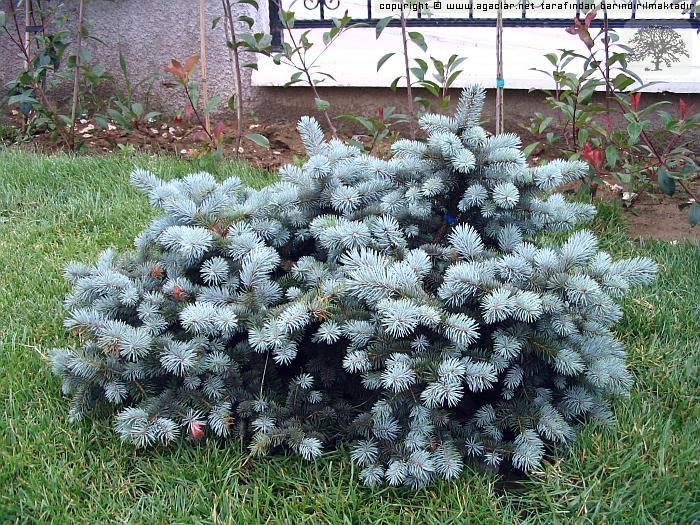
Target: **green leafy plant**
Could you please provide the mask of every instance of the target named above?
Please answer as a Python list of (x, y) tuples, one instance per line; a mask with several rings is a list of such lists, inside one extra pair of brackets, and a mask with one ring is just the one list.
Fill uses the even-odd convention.
[(170, 74), (174, 81), (164, 84), (169, 87), (179, 87), (185, 95), (187, 102), (185, 106), (178, 114), (178, 120), (194, 118), (199, 128), (207, 137), (207, 146), (210, 152), (216, 151), (222, 138), (223, 123), (217, 123), (211, 131), (204, 120), (220, 102), (220, 96), (212, 97), (205, 107), (200, 109), (200, 94), (198, 81), (192, 79), (192, 73), (199, 60), (197, 55), (189, 56), (184, 63), (172, 58), (169, 65), (165, 67), (164, 71)]
[[(672, 112), (659, 109), (670, 102), (662, 101), (641, 108), (641, 91), (627, 97), (617, 96), (616, 101), (627, 124), (626, 128), (616, 129), (611, 125), (603, 128), (598, 135), (585, 144), (581, 154), (589, 163), (598, 176), (608, 175), (621, 182), (631, 191), (640, 191), (657, 183), (659, 189), (669, 196), (677, 195), (677, 185), (681, 188), (684, 199), (680, 204), (681, 208), (689, 207), (689, 222), (694, 226), (699, 222), (700, 194), (690, 188), (700, 171), (695, 160), (696, 137), (700, 128), (700, 115), (681, 98)], [(649, 117), (656, 112), (661, 125), (655, 125)]]
[[(578, 35), (589, 51), (589, 56), (569, 50), (560, 50), (560, 54), (550, 53), (545, 56), (553, 67), (553, 71), (537, 70), (552, 78), (555, 90), (544, 90), (547, 104), (555, 110), (555, 114), (536, 113), (526, 130), (542, 138), (525, 149), (528, 154), (541, 144), (555, 147), (572, 158), (584, 157), (590, 164), (589, 183), (593, 193), (598, 185), (604, 182), (603, 176), (608, 176), (622, 184), (629, 194), (650, 188), (655, 180), (662, 192), (672, 195), (676, 192), (676, 182), (686, 195), (682, 206), (690, 206), (689, 217), (691, 224), (696, 224), (698, 195), (690, 185), (700, 171), (694, 159), (695, 136), (700, 128), (700, 116), (681, 99), (673, 113), (660, 109), (670, 101), (662, 101), (644, 107), (640, 105), (642, 90), (647, 86), (628, 65), (629, 48), (620, 44), (617, 35), (604, 24), (597, 36), (591, 36), (588, 30), (597, 12), (590, 12), (583, 21), (577, 19), (569, 32)], [(575, 63), (582, 64), (582, 71), (576, 74), (570, 70)], [(600, 100), (593, 99), (596, 92), (605, 92), (605, 97)], [(658, 114), (657, 125), (651, 117)]]
[[(456, 69), (466, 58), (453, 54), (445, 63), (431, 56), (430, 60), (434, 69), (433, 80), (428, 78), (430, 67), (427, 61), (418, 58), (414, 59), (416, 66), (409, 68), (413, 78), (411, 81), (415, 87), (422, 88), (435, 98), (424, 97), (415, 97), (414, 100), (418, 105), (420, 109), (418, 116), (433, 109), (437, 101), (437, 110), (444, 111), (448, 108), (450, 100), (448, 89), (452, 87), (455, 81), (463, 71)], [(397, 78), (392, 84), (394, 90), (397, 86)], [(420, 48), (427, 52), (427, 44)]]
[[(55, 24), (59, 29), (50, 32), (45, 31), (27, 39), (19, 29), (21, 25), (16, 5), (9, 1), (7, 11), (0, 11), (1, 28), (10, 41), (19, 51), (25, 62), (25, 66), (15, 78), (7, 84), (8, 90), (7, 105), (16, 106), (25, 119), (25, 133), (30, 134), (36, 129), (48, 129), (54, 139), (62, 138), (67, 143), (71, 142), (65, 127), (65, 121), (69, 117), (59, 118), (59, 112), (48, 96), (48, 92), (60, 82), (58, 75), (68, 45), (69, 31), (61, 28), (66, 18), (59, 18)], [(49, 13), (40, 9), (37, 13), (41, 18), (43, 27), (49, 26)]]
[[(554, 68), (550, 71), (534, 69), (552, 78), (555, 86), (554, 90), (530, 90), (544, 93), (547, 105), (556, 110), (556, 117), (539, 112), (536, 113), (529, 126), (524, 127), (532, 133), (543, 136), (545, 143), (570, 152), (577, 152), (593, 133), (602, 131), (600, 120), (605, 121), (605, 116), (617, 110), (611, 107), (608, 98), (599, 101), (594, 98), (596, 92), (609, 90), (610, 96), (623, 93), (636, 83), (635, 91), (646, 86), (633, 71), (629, 69), (625, 51), (615, 52), (610, 56), (607, 68), (603, 70), (595, 55), (586, 56), (571, 50), (559, 50), (561, 54), (549, 53), (544, 55)], [(582, 64), (581, 74), (569, 71), (576, 61)], [(605, 79), (605, 75), (614, 75), (608, 84)]]
[(118, 55), (121, 78), (113, 83), (114, 96), (105, 114), (96, 116), (95, 121), (104, 129), (108, 129), (110, 120), (123, 132), (130, 133), (140, 130), (160, 116), (161, 112), (149, 111), (150, 94), (156, 74), (150, 75), (134, 83), (129, 71), (125, 55), (120, 48)]
[(19, 137), (19, 133), (10, 123), (0, 119), (0, 144), (11, 144), (15, 142)]
[(142, 103), (138, 102), (134, 102), (128, 105), (119, 100), (114, 100), (112, 107), (108, 108), (105, 116), (97, 116), (94, 120), (104, 129), (109, 129), (109, 119), (122, 131), (128, 133), (132, 133), (141, 129), (154, 121), (162, 113), (154, 111), (150, 111), (146, 112)]
[[(99, 103), (94, 91), (101, 83), (109, 79), (102, 65), (94, 62), (88, 49), (82, 46), (83, 39), (96, 39), (90, 35), (89, 25), (83, 16), (83, 2), (80, 2), (77, 28), (74, 33), (66, 28), (69, 16), (61, 13), (62, 6), (44, 7), (28, 0), (31, 5), (31, 12), (39, 19), (41, 31), (32, 35), (22, 36), (17, 8), (12, 1), (8, 3), (9, 11), (0, 11), (0, 26), (10, 41), (20, 52), (25, 62), (25, 66), (14, 80), (8, 83), (7, 105), (16, 106), (25, 119), (25, 134), (30, 135), (36, 131), (48, 131), (53, 140), (61, 139), (68, 148), (75, 149), (81, 145), (76, 139), (75, 127), (76, 117), (85, 113), (89, 104), (96, 108)], [(61, 108), (52, 101), (51, 92), (64, 82), (72, 83), (72, 94), (70, 108)], [(75, 54), (64, 56), (72, 39), (76, 42)]]
[[(175, 78), (174, 83), (165, 83), (169, 86), (181, 88), (187, 100), (185, 107), (177, 116), (178, 121), (191, 119), (195, 120), (202, 132), (206, 135), (208, 154), (221, 158), (223, 154), (222, 147), (224, 123), (220, 122), (216, 123), (211, 131), (207, 127), (204, 119), (220, 102), (220, 97), (216, 96), (211, 98), (206, 106), (202, 110), (198, 109), (200, 102), (200, 96), (198, 83), (192, 79), (192, 73), (199, 57), (195, 55), (188, 58), (183, 64), (173, 58), (170, 63), (164, 70)], [(262, 147), (269, 147), (269, 141), (265, 136), (255, 133), (248, 133), (244, 137)]]
[(136, 239), (136, 254), (103, 253), (96, 265), (70, 264), (64, 272), (74, 287), (65, 300), (69, 315), (64, 325), (79, 338), (74, 347), (51, 350), (51, 363), (71, 398), (70, 417), (79, 420), (94, 413), (116, 412), (114, 428), (123, 440), (141, 447), (171, 443), (183, 437), (194, 442), (209, 438), (244, 438), (254, 456), (289, 449), (310, 460), (337, 445), (352, 441), (351, 456), (364, 483), (419, 486), (459, 476), (465, 461), (530, 471), (575, 438), (577, 428), (589, 421), (613, 422), (610, 399), (628, 394), (632, 378), (625, 365), (625, 350), (610, 328), (624, 313), (615, 301), (631, 287), (651, 281), (657, 269), (653, 261), (637, 257), (614, 261), (587, 230), (579, 230), (561, 243), (534, 241), (539, 232), (564, 232), (595, 215), (594, 207), (584, 203), (568, 203), (552, 189), (585, 176), (586, 163), (559, 161), (528, 168), (515, 134), (490, 136), (478, 125), (485, 92), (474, 87), (465, 90), (454, 115), (424, 115), (419, 122), (427, 141), (399, 140), (392, 145), (392, 159), (378, 159), (338, 140), (326, 141), (317, 121), (303, 117), (298, 126), (309, 157), (301, 166), (284, 166), (278, 182), (259, 191), (245, 187), (236, 176), (219, 183), (206, 172), (167, 182), (144, 170), (133, 171), (132, 181), (161, 212)]
[(348, 114), (339, 116), (338, 118), (361, 126), (368, 134), (370, 143), (368, 148), (364, 143), (352, 138), (349, 142), (370, 154), (386, 139), (391, 136), (398, 137), (397, 132), (392, 132), (392, 127), (397, 124), (405, 123), (409, 121), (409, 116), (401, 113), (397, 113), (394, 107), (380, 107), (377, 111), (375, 116), (371, 117), (366, 117)]
[[(253, 33), (254, 19), (246, 14), (239, 15), (234, 19), (231, 0), (222, 0), (224, 16), (224, 25), (227, 37), (227, 44), (232, 62), (235, 85), (235, 94), (228, 100), (228, 108), (236, 110), (237, 122), (237, 128), (235, 150), (237, 155), (240, 150), (243, 133), (243, 116), (244, 112), (243, 89), (241, 80), (243, 68), (257, 69), (257, 63), (253, 62), (241, 65), (239, 53), (243, 48), (251, 52), (269, 55), (271, 48), (271, 36), (263, 33)], [(244, 137), (263, 147), (269, 147), (269, 142), (266, 137), (259, 134), (248, 134)], [(249, 5), (257, 11), (259, 7), (256, 0), (239, 0), (234, 4), (241, 5)], [(236, 29), (236, 21), (246, 24), (248, 28), (248, 32), (241, 32)], [(217, 25), (215, 20), (213, 26)]]
[[(415, 139), (413, 119), (419, 118), (421, 114), (433, 110), (444, 111), (449, 107), (450, 97), (448, 91), (463, 71), (457, 68), (467, 59), (454, 54), (446, 61), (430, 56), (430, 64), (422, 58), (410, 58), (408, 42), (411, 42), (424, 52), (428, 52), (428, 45), (423, 34), (417, 31), (408, 31), (406, 23), (406, 14), (402, 6), (399, 16), (401, 29), (402, 45), (402, 54), (405, 73), (396, 77), (390, 84), (391, 91), (397, 91), (399, 83), (403, 80), (406, 84), (407, 106), (408, 112), (411, 117), (411, 135)], [(378, 40), (385, 29), (395, 17), (389, 16), (380, 20), (376, 26), (376, 37)], [(378, 60), (376, 68), (378, 72), (397, 52), (388, 52)], [(425, 89), (434, 99), (420, 96), (413, 97), (413, 87)], [(421, 109), (418, 113), (414, 108), (415, 104)], [(433, 107), (437, 101), (437, 108)]]
[(287, 35), (288, 41), (282, 42), (282, 51), (272, 54), (275, 64), (285, 64), (296, 70), (285, 85), (290, 86), (302, 83), (310, 87), (313, 93), (315, 108), (323, 114), (326, 122), (334, 137), (337, 137), (337, 131), (329, 114), (330, 103), (321, 97), (317, 88), (327, 79), (336, 80), (331, 74), (321, 70), (318, 60), (345, 32), (356, 25), (351, 25), (351, 19), (346, 13), (343, 17), (331, 19), (333, 25), (329, 31), (323, 33), (322, 39), (323, 49), (313, 57), (309, 51), (318, 44), (309, 39), (310, 30), (305, 31), (298, 36), (292, 31), (295, 24), (295, 12), (279, 7), (279, 18)]
[(79, 0), (78, 15), (77, 41), (76, 45), (77, 51), (73, 58), (72, 67), (74, 71), (73, 82), (73, 89), (70, 120), (69, 124), (70, 130), (70, 147), (75, 149), (75, 125), (78, 108), (81, 76), (81, 69), (85, 67), (83, 63), (83, 37), (88, 34), (84, 18), (84, 14), (85, 0)]

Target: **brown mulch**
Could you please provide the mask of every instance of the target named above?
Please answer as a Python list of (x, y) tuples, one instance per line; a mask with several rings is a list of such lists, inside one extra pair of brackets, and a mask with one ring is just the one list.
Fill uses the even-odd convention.
[[(77, 150), (81, 153), (95, 155), (115, 153), (125, 145), (130, 145), (143, 152), (172, 154), (184, 158), (195, 158), (207, 153), (207, 138), (205, 134), (190, 127), (164, 122), (146, 125), (128, 134), (117, 129), (104, 130), (95, 124), (82, 119), (76, 127), (79, 145)], [(295, 157), (304, 155), (304, 149), (294, 122), (269, 123), (249, 122), (243, 128), (244, 134), (253, 133), (265, 136), (270, 141), (270, 148), (264, 148), (247, 139), (242, 140), (238, 156), (242, 160), (254, 166), (272, 171), (277, 170), (280, 166), (293, 162)], [(49, 154), (66, 149), (62, 145), (52, 141), (48, 134), (37, 134), (26, 144), (34, 150)], [(231, 158), (236, 157), (235, 144), (231, 137), (236, 137), (235, 123), (224, 123), (222, 145), (224, 157)]]
[[(595, 196), (597, 200), (605, 201), (618, 200), (621, 204), (623, 217), (627, 224), (630, 237), (635, 238), (650, 238), (677, 242), (685, 240), (700, 241), (700, 226), (691, 226), (688, 219), (688, 203), (678, 196), (670, 197), (653, 188), (649, 191), (642, 191), (630, 194), (625, 193), (612, 181), (606, 181), (608, 185), (599, 187)], [(698, 180), (692, 183), (690, 188), (698, 192)]]
[(667, 240), (673, 242), (687, 240), (700, 242), (700, 225), (692, 227), (688, 221), (688, 208), (679, 209), (679, 201), (665, 195), (644, 195), (639, 201), (634, 203), (625, 213), (629, 226), (629, 235), (634, 238), (640, 237)]

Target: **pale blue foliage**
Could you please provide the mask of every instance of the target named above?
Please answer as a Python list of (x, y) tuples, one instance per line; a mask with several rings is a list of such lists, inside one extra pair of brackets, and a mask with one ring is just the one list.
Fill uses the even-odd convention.
[(450, 243), (459, 254), (464, 258), (471, 259), (479, 255), (483, 250), (483, 243), (481, 238), (476, 230), (472, 226), (461, 224), (454, 228), (448, 239)]
[(340, 441), (357, 438), (350, 455), (362, 469), (358, 477), (367, 483), (422, 487), (437, 480), (457, 478), (467, 460), (497, 467), (505, 462), (526, 472), (538, 468), (547, 446), (569, 443), (583, 420), (613, 422), (610, 397), (627, 395), (631, 384), (624, 351), (610, 328), (623, 314), (615, 299), (655, 276), (657, 265), (643, 257), (616, 261), (600, 251), (593, 233), (579, 230), (562, 243), (541, 242), (540, 232), (564, 232), (595, 215), (594, 207), (546, 192), (587, 175), (585, 163), (559, 161), (528, 168), (517, 135), (492, 135), (478, 125), (485, 90), (473, 86), (464, 90), (455, 116), (425, 115), (420, 122), (425, 137), (394, 142), (391, 159), (374, 158), (336, 140), (326, 141), (318, 122), (305, 116), (298, 125), (309, 159), (302, 165), (281, 168), (280, 181), (260, 190), (249, 189), (234, 177), (221, 182), (203, 172), (168, 182), (137, 168), (131, 182), (164, 214), (153, 219), (135, 241), (136, 253), (123, 256), (107, 250), (94, 266), (72, 263), (64, 271), (73, 288), (66, 299), (66, 328), (81, 336), (82, 345), (52, 350), (51, 365), (71, 399), (70, 417), (75, 420), (106, 406), (118, 410), (114, 428), (121, 438), (138, 446), (211, 436), (244, 436), (252, 454), (263, 455), (283, 447), (311, 460)]
[(160, 362), (165, 370), (179, 376), (184, 376), (196, 366), (197, 362), (197, 351), (195, 346), (192, 342), (176, 341), (170, 341), (165, 347), (163, 351), (160, 355)]
[(478, 324), (475, 320), (463, 313), (448, 314), (443, 322), (445, 336), (452, 342), (459, 347), (466, 348), (477, 339), (478, 333)]
[(561, 248), (561, 259), (565, 269), (571, 266), (577, 266), (586, 263), (597, 254), (598, 246), (597, 239), (590, 231), (582, 230), (571, 235)]
[(452, 442), (448, 441), (438, 446), (434, 455), (435, 459), (434, 460), (436, 470), (439, 475), (446, 480), (450, 480), (458, 477), (462, 470), (463, 466), (462, 454)]
[(351, 452), (351, 457), (358, 465), (363, 466), (370, 465), (375, 462), (379, 454), (379, 450), (378, 443), (373, 440), (361, 440), (353, 448)]
[(211, 233), (203, 228), (199, 227), (173, 226), (164, 231), (160, 237), (160, 242), (164, 247), (169, 249), (183, 257), (188, 264), (192, 264), (202, 257), (210, 249), (213, 238)]
[(478, 183), (476, 183), (469, 186), (466, 190), (459, 204), (459, 209), (464, 212), (465, 212), (474, 206), (481, 206), (488, 197), (488, 191), (484, 186)]
[(313, 156), (321, 153), (325, 150), (324, 133), (316, 120), (310, 117), (305, 116), (300, 119), (299, 126), (299, 132), (309, 156)]
[(306, 437), (301, 440), (298, 446), (298, 452), (303, 458), (307, 460), (311, 460), (316, 458), (320, 456), (322, 452), (322, 445), (321, 441), (317, 438), (313, 437)]
[(364, 469), (359, 473), (359, 477), (365, 484), (369, 486), (373, 486), (378, 485), (382, 481), (385, 471), (381, 466), (375, 465), (370, 465)]
[(526, 472), (531, 470), (538, 466), (544, 454), (544, 445), (541, 439), (535, 431), (531, 429), (526, 429), (516, 437), (514, 442), (515, 446), (514, 453), (512, 459), (513, 465), (517, 468)]
[(484, 319), (486, 323), (491, 324), (505, 320), (514, 313), (516, 307), (514, 298), (511, 291), (505, 288), (500, 288), (491, 292), (484, 297), (481, 302), (481, 307)]
[(457, 171), (464, 174), (468, 173), (475, 167), (476, 163), (476, 159), (474, 155), (470, 150), (462, 148), (455, 153), (451, 160), (452, 164)]
[(502, 182), (495, 186), (492, 191), (492, 196), (495, 203), (501, 208), (512, 209), (518, 203), (520, 196), (518, 189), (512, 182)]
[(433, 134), (441, 132), (453, 132), (458, 130), (460, 126), (455, 117), (446, 115), (434, 114), (425, 114), (420, 118), (419, 123), (421, 128), (430, 134)]
[(476, 126), (479, 120), (485, 97), (485, 91), (480, 85), (472, 85), (464, 88), (460, 97), (456, 112), (455, 119), (460, 129), (468, 129)]
[(395, 392), (401, 392), (407, 390), (411, 385), (417, 381), (417, 376), (415, 372), (411, 367), (411, 363), (402, 354), (398, 354), (398, 356), (391, 358), (386, 365), (386, 369), (382, 375), (382, 383), (384, 388), (393, 390)]

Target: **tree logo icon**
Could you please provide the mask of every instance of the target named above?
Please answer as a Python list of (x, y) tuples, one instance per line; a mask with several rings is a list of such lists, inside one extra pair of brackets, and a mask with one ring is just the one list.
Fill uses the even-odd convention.
[(668, 68), (675, 62), (679, 62), (681, 56), (689, 57), (685, 43), (679, 33), (669, 27), (659, 26), (649, 26), (640, 29), (636, 32), (628, 44), (631, 49), (629, 56), (629, 60), (639, 62), (650, 58), (655, 66), (653, 70), (648, 68), (645, 70), (660, 71), (662, 62)]

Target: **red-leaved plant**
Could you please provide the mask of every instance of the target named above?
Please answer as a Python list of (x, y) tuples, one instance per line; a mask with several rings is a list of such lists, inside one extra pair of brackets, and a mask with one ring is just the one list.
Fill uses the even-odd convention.
[[(694, 225), (700, 222), (700, 194), (693, 188), (700, 170), (695, 161), (695, 138), (700, 128), (700, 116), (693, 105), (680, 98), (671, 112), (661, 109), (673, 102), (666, 100), (642, 106), (642, 92), (648, 85), (628, 67), (626, 47), (617, 44), (617, 34), (605, 24), (595, 36), (590, 36), (590, 26), (598, 13), (590, 11), (583, 20), (577, 17), (566, 32), (578, 36), (586, 46), (588, 55), (565, 49), (559, 56), (553, 53), (545, 55), (555, 71), (538, 70), (554, 80), (555, 90), (545, 90), (546, 101), (556, 112), (555, 116), (538, 113), (526, 129), (541, 139), (524, 150), (530, 153), (540, 144), (555, 146), (571, 158), (583, 158), (591, 165), (590, 189), (593, 194), (598, 184), (612, 178), (629, 194), (649, 189), (656, 183), (661, 191), (671, 196), (678, 194), (682, 197), (680, 208), (689, 207), (689, 221)], [(583, 66), (583, 73), (573, 74), (571, 66), (577, 63)], [(594, 97), (595, 93), (605, 91), (605, 97)]]
[(199, 60), (197, 54), (187, 58), (183, 64), (174, 58), (163, 70), (174, 78), (174, 82), (165, 82), (166, 87), (181, 87), (187, 100), (185, 105), (175, 118), (176, 123), (194, 118), (199, 128), (203, 131), (207, 138), (207, 146), (210, 151), (215, 151), (219, 145), (223, 136), (224, 122), (217, 122), (211, 130), (206, 124), (205, 118), (220, 102), (220, 97), (213, 97), (206, 106), (200, 111), (198, 107), (200, 96), (198, 83), (192, 79), (192, 73)]

